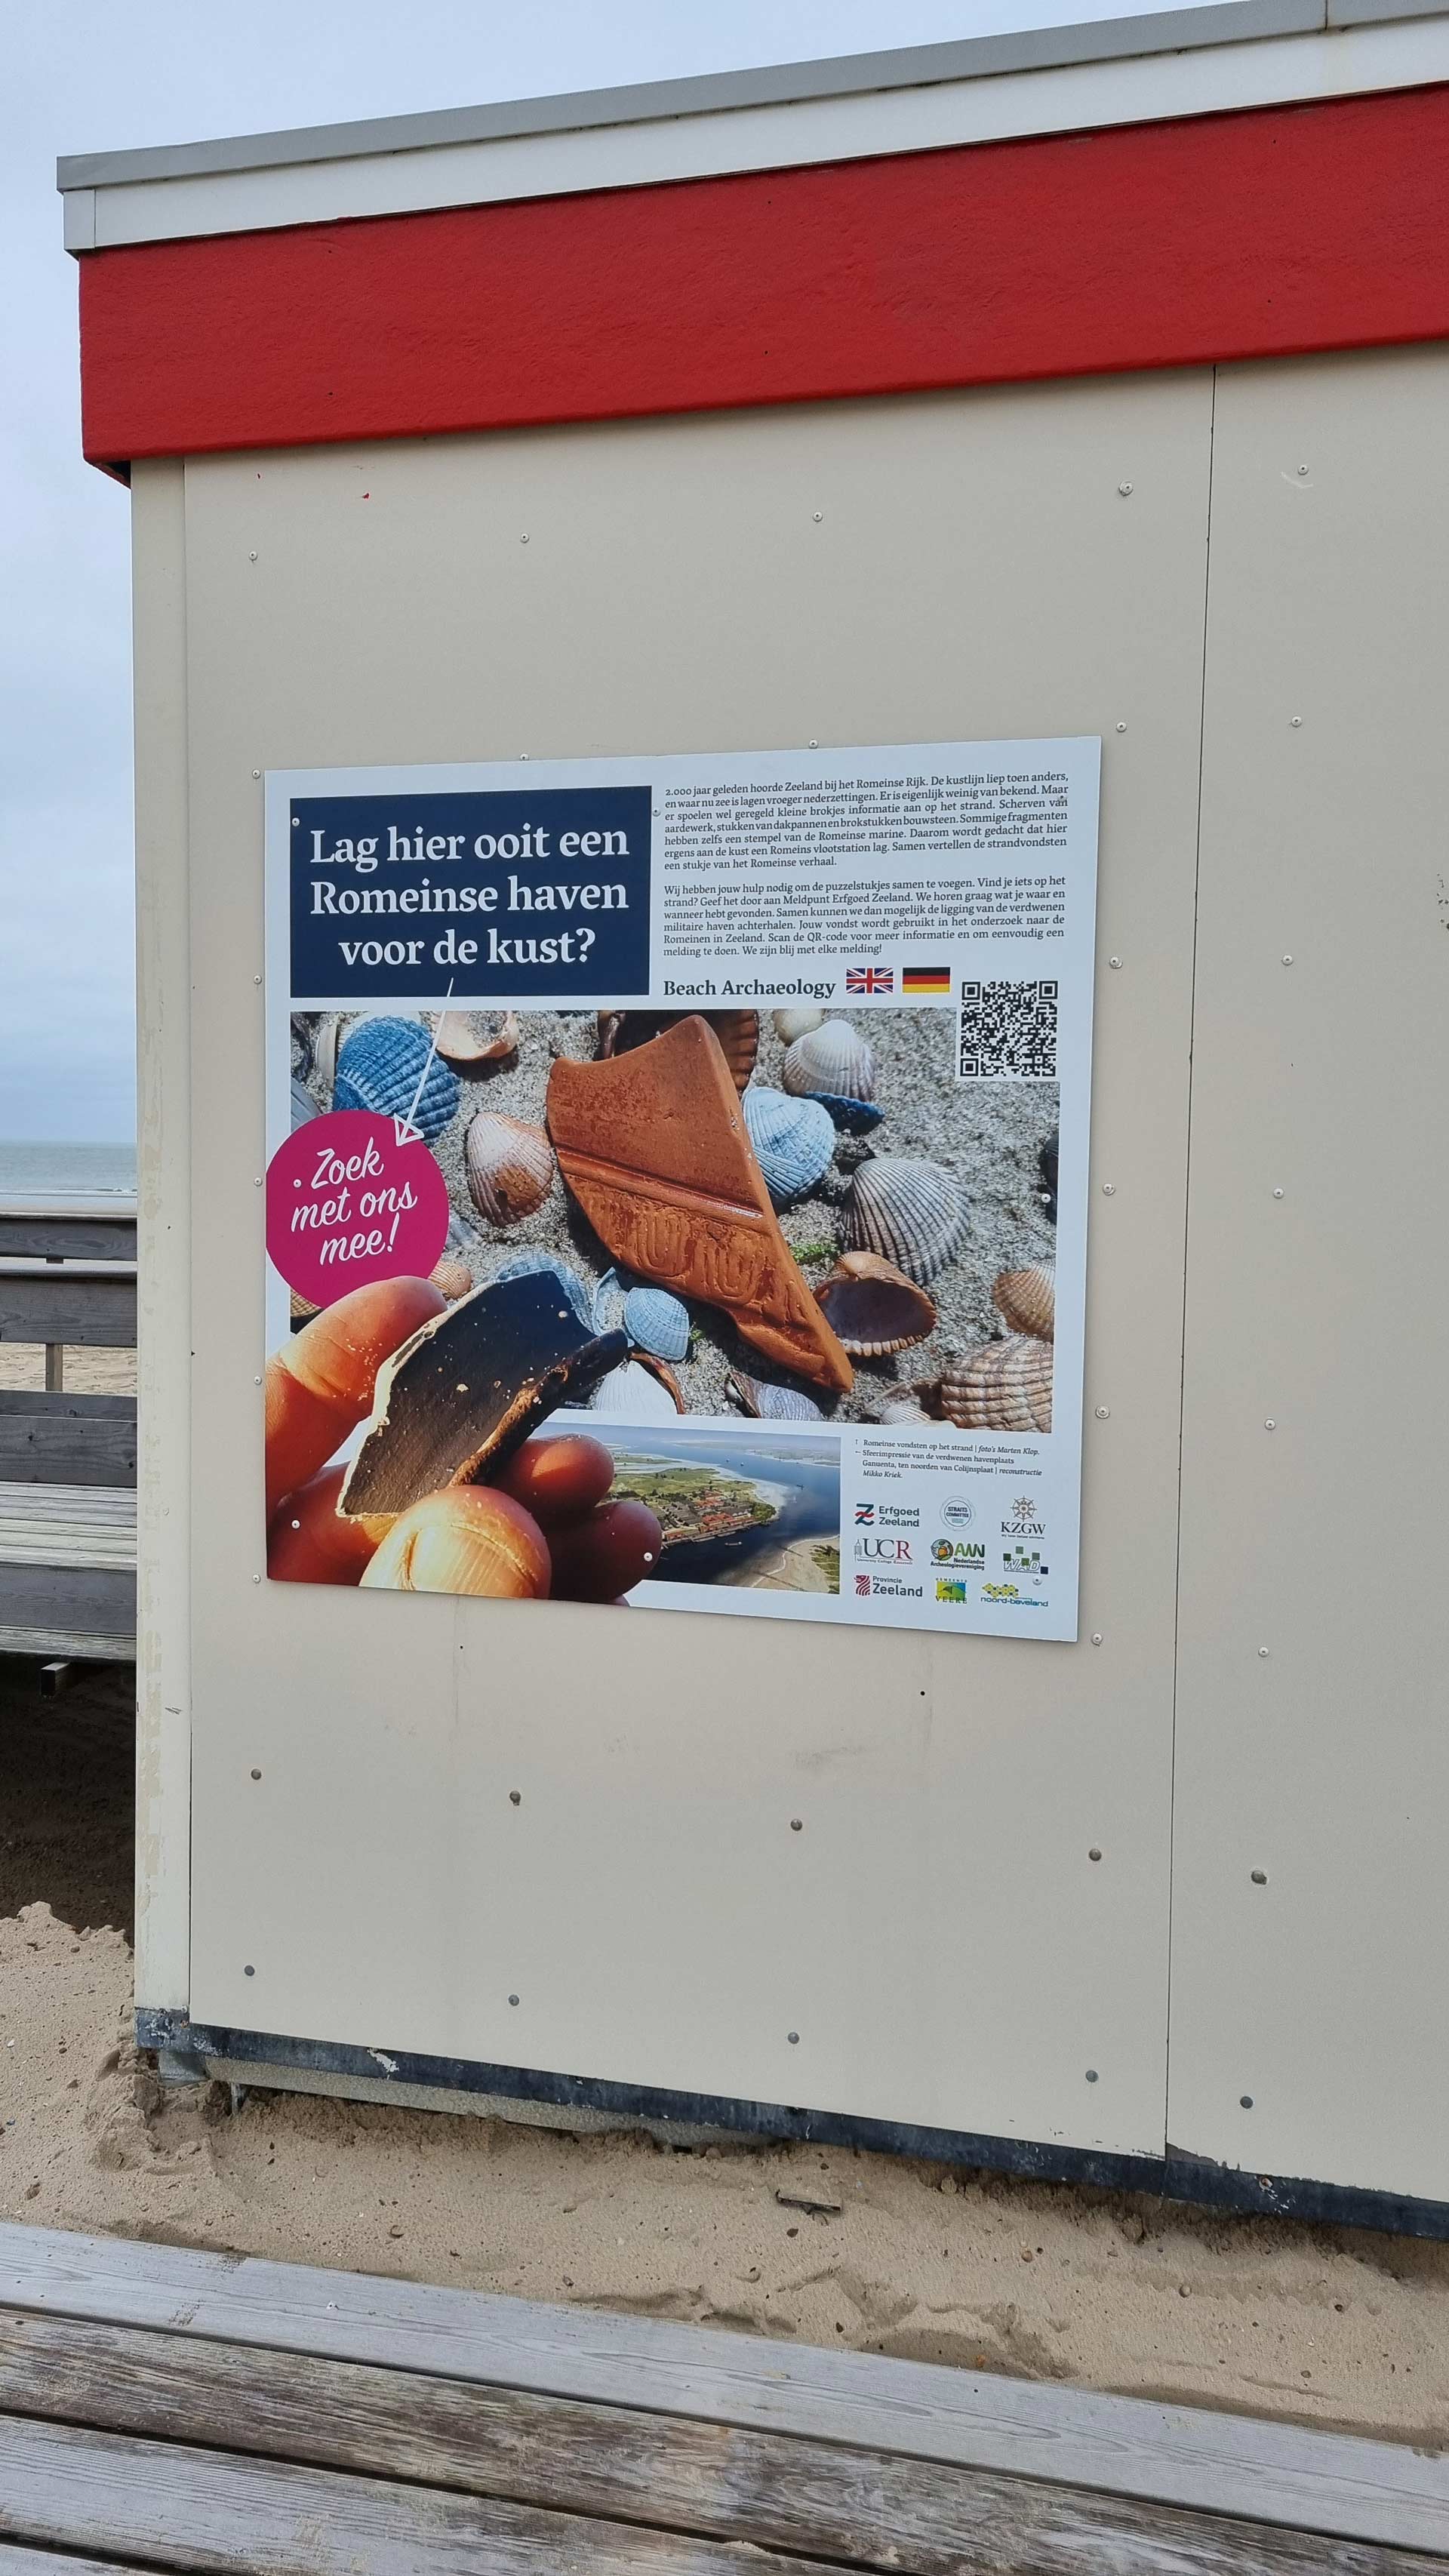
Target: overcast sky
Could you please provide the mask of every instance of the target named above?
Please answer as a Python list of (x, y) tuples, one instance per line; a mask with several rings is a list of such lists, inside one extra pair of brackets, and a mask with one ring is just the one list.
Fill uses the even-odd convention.
[(1132, 0), (648, 0), (528, 0), (524, 7), (463, 0), (249, 0), (225, 12), (188, 0), (16, 0), (3, 42), (6, 95), (0, 106), (0, 231), (5, 342), (0, 391), (0, 1137), (129, 1139), (134, 1125), (132, 962), (128, 504), (123, 488), (80, 462), (74, 264), (63, 252), (53, 167), (57, 153), (135, 146), (615, 84), (1123, 14)]

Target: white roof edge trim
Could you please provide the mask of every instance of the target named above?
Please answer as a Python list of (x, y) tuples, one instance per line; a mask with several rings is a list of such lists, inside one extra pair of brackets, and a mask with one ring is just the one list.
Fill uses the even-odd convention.
[(681, 118), (1072, 66), (1301, 34), (1398, 17), (1441, 14), (1441, 0), (1202, 0), (1202, 4), (1100, 21), (960, 39), (945, 43), (621, 87), (177, 145), (63, 156), (56, 165), (60, 193), (189, 178)]

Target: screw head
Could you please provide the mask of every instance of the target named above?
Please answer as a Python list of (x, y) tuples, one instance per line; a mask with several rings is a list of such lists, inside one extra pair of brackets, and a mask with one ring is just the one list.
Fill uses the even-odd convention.
[(254, 1966), (250, 1964), (245, 1964), (243, 1971), (245, 1977), (252, 1978), (255, 1974)]
[(790, 2031), (787, 2034), (788, 2045), (799, 2045), (799, 2034), (795, 2031)]
[(1102, 1420), (1110, 1419), (1110, 1408), (1104, 1405), (1100, 1405), (1095, 1408), (1095, 1418)]
[(1303, 721), (1300, 715), (1295, 715), (1290, 718), (1290, 727), (1296, 729), (1301, 727)]
[(803, 1820), (798, 1817), (793, 1817), (790, 1821), (790, 1830), (797, 1833), (801, 1831), (803, 1826)]
[(508, 1996), (508, 2002), (511, 2007), (517, 2007), (519, 2003), (519, 1996), (515, 1993)]
[(1275, 1186), (1272, 1194), (1275, 1200), (1281, 1201), (1284, 1197), (1284, 1189), (1280, 1186)]
[(1089, 1849), (1088, 1857), (1090, 1862), (1099, 1863), (1102, 1858), (1102, 1852), (1100, 1847), (1094, 1846)]
[(1102, 1193), (1105, 1195), (1115, 1195), (1115, 1185), (1110, 1182), (1104, 1182), (1102, 1186)]
[(259, 1573), (253, 1573), (251, 1579), (252, 1585), (260, 1585), (262, 1578)]
[(1251, 1883), (1257, 1886), (1265, 1886), (1268, 1882), (1267, 1873), (1260, 1869), (1255, 1869), (1250, 1872)]
[(1297, 471), (1300, 476), (1305, 476), (1309, 473), (1310, 469), (1307, 463), (1303, 463), (1298, 466)]
[(1100, 1646), (1103, 1641), (1103, 1636), (1102, 1632), (1093, 1632), (1090, 1641), (1094, 1647)]
[(1270, 1653), (1270, 1649), (1266, 1646), (1260, 1646), (1257, 1651), (1259, 1659), (1269, 1659)]
[(260, 1768), (255, 1767), (251, 1769), (250, 1776), (254, 1782), (260, 1781), (262, 1777), (262, 1772)]
[(1115, 954), (1109, 957), (1108, 963), (1110, 968), (1114, 970), (1119, 970), (1123, 963), (1121, 956)]
[(1240, 2107), (1249, 2110), (1254, 2107), (1253, 2097), (1245, 2094), (1240, 2097)]
[(815, 524), (821, 524), (823, 520), (823, 513), (817, 510), (813, 514), (813, 520)]
[(254, 1386), (260, 1386), (263, 1382), (260, 1374), (255, 1374), (253, 1380)]
[(814, 748), (818, 748), (818, 738), (812, 738), (809, 739), (807, 747)]
[(529, 756), (526, 752), (519, 755), (520, 760), (523, 762), (528, 762)]
[(258, 562), (258, 554), (256, 550), (249, 551), (249, 560), (253, 563)]
[(1292, 953), (1284, 953), (1281, 958), (1281, 962), (1283, 966), (1288, 967), (1294, 962)]
[(1270, 1432), (1276, 1430), (1277, 1424), (1275, 1418), (1266, 1418), (1264, 1425), (1265, 1429)]
[(1098, 2071), (1093, 2068), (1088, 2068), (1085, 2072), (1085, 2080), (1090, 2084), (1094, 2084), (1099, 2081)]
[(526, 545), (529, 541), (529, 536), (526, 532), (520, 535), (520, 543)]
[(1131, 481), (1121, 481), (1117, 487), (1119, 495), (1123, 497), (1130, 496), (1133, 490), (1133, 485)]
[(1124, 734), (1128, 728), (1125, 721), (1118, 721), (1115, 728), (1118, 734)]
[(509, 1802), (516, 1807), (521, 1804), (521, 1793), (515, 1789), (509, 1792)]

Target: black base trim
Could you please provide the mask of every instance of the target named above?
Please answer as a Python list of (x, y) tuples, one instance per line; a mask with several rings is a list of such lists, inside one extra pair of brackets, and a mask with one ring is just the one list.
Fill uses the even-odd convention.
[(183, 2013), (139, 2007), (134, 2018), (138, 2046), (179, 2055), (477, 2094), (767, 2137), (860, 2148), (1006, 2173), (1020, 2178), (1147, 2193), (1185, 2202), (1322, 2224), (1355, 2226), (1441, 2241), (1449, 2240), (1449, 2203), (1230, 2168), (1169, 2146), (1164, 2156), (1119, 2154), (610, 2081), (510, 2066), (304, 2040), (284, 2035), (195, 2024)]

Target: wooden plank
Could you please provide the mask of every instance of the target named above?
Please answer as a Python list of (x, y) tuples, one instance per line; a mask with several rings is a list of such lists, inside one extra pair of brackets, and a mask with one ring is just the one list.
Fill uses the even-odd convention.
[(133, 1632), (111, 1634), (52, 1626), (39, 1628), (0, 1622), (0, 1654), (30, 1657), (66, 1656), (85, 1661), (135, 1662), (136, 1640)]
[(1154, 2564), (1197, 2575), (1405, 2576), (1436, 2561), (1048, 2485), (839, 2446), (375, 2368), (241, 2348), (193, 2338), (0, 2311), (0, 2411), (204, 2447), (224, 2427), (227, 2447), (283, 2462), (406, 2481), (563, 2512), (811, 2555), (906, 2576), (959, 2576), (963, 2568), (1008, 2576), (1134, 2576)]
[(135, 1486), (137, 1434), (134, 1398), (0, 1390), (0, 1480), (128, 1488)]
[(134, 1207), (127, 1214), (58, 1216), (28, 1213), (14, 1208), (0, 1208), (0, 1257), (135, 1260), (137, 1235)]
[(121, 1641), (134, 1640), (136, 1587), (134, 1571), (119, 1567), (68, 1567), (29, 1563), (0, 1563), (0, 1628), (32, 1632), (46, 1639), (45, 1652), (68, 1651), (64, 1641), (80, 1633)]
[[(60, 2548), (101, 2551), (114, 2541), (155, 2564), (211, 2576), (484, 2576), (626, 2576), (738, 2576), (738, 2553), (718, 2544), (486, 2500), (55, 2425), (0, 2417), (0, 2533)], [(807, 2562), (752, 2553), (759, 2576), (810, 2576)]]
[(9, 2545), (0, 2539), (0, 2576), (146, 2576), (135, 2561), (128, 2561), (124, 2570), (118, 2563)]
[(23, 2309), (187, 2332), (246, 2345), (344, 2359), (820, 2439), (1232, 2515), (1245, 2507), (1263, 2522), (1449, 2555), (1449, 2460), (1400, 2446), (1199, 2410), (868, 2355), (780, 2345), (728, 2332), (238, 2257), (0, 2223), (0, 2301)]
[(136, 1338), (136, 1285), (133, 1277), (59, 1268), (51, 1272), (0, 1271), (0, 1339), (33, 1344), (61, 1343), (87, 1346), (134, 1347)]

